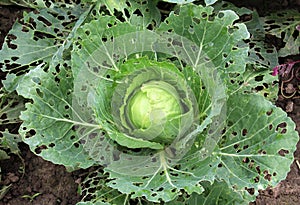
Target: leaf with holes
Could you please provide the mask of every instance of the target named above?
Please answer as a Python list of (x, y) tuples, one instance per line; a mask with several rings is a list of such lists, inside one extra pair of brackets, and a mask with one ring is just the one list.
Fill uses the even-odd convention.
[(293, 153), (296, 149), (296, 145), (299, 137), (295, 131), (295, 126), (291, 119), (287, 117), (286, 113), (269, 102), (259, 95), (253, 94), (235, 94), (230, 96), (228, 103), (228, 121), (223, 135), (223, 139), (219, 142), (220, 147), (215, 153), (220, 161), (217, 171), (217, 177), (225, 181), (234, 190), (250, 200), (254, 200), (257, 194), (259, 189), (265, 189), (269, 186), (274, 186), (284, 179), (290, 168), (290, 165), (293, 161)]
[(228, 188), (228, 185), (223, 181), (215, 181), (212, 185), (208, 183), (205, 183), (201, 184), (205, 187), (205, 191), (202, 195), (193, 194), (190, 198), (185, 204), (199, 204), (206, 205), (215, 204), (230, 205), (247, 204), (247, 202), (243, 199), (242, 199), (240, 195), (233, 190)]
[(8, 93), (2, 89), (1, 90), (1, 95), (0, 93), (1, 98), (0, 103), (0, 121), (1, 125), (5, 125), (21, 123), (19, 116), (22, 110), (24, 110), (24, 99), (20, 96), (18, 96), (15, 92), (11, 93)]
[[(112, 16), (116, 16), (121, 15), (124, 20), (129, 23), (136, 26), (144, 28), (151, 27), (156, 26), (154, 25), (159, 25), (161, 20), (161, 16), (159, 11), (157, 7), (156, 8), (157, 1), (148, 0), (144, 1), (137, 0), (133, 1), (108, 0), (104, 0), (103, 2), (107, 7), (107, 8)], [(120, 14), (116, 14), (116, 10), (120, 12)], [(101, 6), (101, 4), (98, 5)]]
[(279, 55), (280, 57), (284, 57), (290, 55), (294, 55), (299, 54), (300, 40), (299, 31), (297, 28), (300, 24), (300, 16), (298, 11), (296, 10), (289, 10), (285, 11), (281, 11), (274, 13), (271, 14), (265, 17), (264, 22), (265, 23), (264, 27), (266, 32), (279, 38), (283, 38), (283, 42), (285, 43), (284, 47), (279, 50)]
[(0, 135), (0, 147), (2, 152), (9, 154), (11, 153), (19, 155), (20, 151), (18, 147), (18, 143), (21, 142), (21, 137), (17, 134), (18, 127), (21, 123), (21, 120), (19, 118), (20, 113), (25, 109), (24, 106), (24, 99), (16, 94), (17, 93), (8, 93), (2, 90), (1, 88), (1, 95), (0, 93), (1, 98), (0, 103), (0, 122), (1, 126)]
[(16, 22), (13, 26), (6, 38), (0, 53), (0, 67), (3, 72), (8, 72), (6, 80), (2, 81), (6, 90), (10, 91), (14, 91), (25, 73), (39, 65), (41, 65), (46, 69), (55, 55), (61, 55), (61, 48), (67, 49), (70, 44), (67, 37), (71, 32), (74, 25), (74, 16), (78, 16), (83, 11), (80, 6), (76, 6), (72, 9), (64, 9), (58, 8), (46, 9), (42, 9), (37, 13), (33, 12), (25, 13), (22, 22)]
[[(63, 164), (70, 170), (81, 168), (86, 168), (90, 166), (94, 163), (86, 153), (81, 145), (74, 129), (74, 125), (82, 123), (72, 121), (72, 92), (73, 86), (72, 79), (72, 75), (70, 71), (69, 63), (67, 61), (62, 64), (60, 64), (53, 68), (52, 68), (47, 72), (43, 70), (42, 66), (38, 66), (25, 75), (17, 88), (17, 92), (24, 97), (32, 100), (32, 103), (26, 103), (25, 108), (20, 117), (23, 122), (19, 130), (20, 135), (23, 137), (23, 141), (29, 145), (31, 150), (45, 159), (53, 162), (57, 164)], [(86, 124), (89, 126), (93, 126), (97, 129), (97, 125)]]

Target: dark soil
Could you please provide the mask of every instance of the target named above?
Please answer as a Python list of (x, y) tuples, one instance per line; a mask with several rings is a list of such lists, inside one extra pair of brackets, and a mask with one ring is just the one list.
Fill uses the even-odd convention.
[(8, 192), (1, 201), (0, 205), (26, 205), (30, 204), (35, 205), (73, 205), (80, 201), (80, 197), (77, 191), (78, 184), (74, 183), (79, 178), (71, 173), (66, 172), (66, 170), (63, 166), (55, 165), (50, 162), (46, 161), (30, 152), (27, 145), (21, 144), (20, 148), (22, 152), (21, 155), (25, 163), (25, 168), (23, 171), (23, 164), (21, 159), (17, 156), (11, 156), (11, 159), (1, 162), (2, 173), (3, 181), (0, 183), (7, 186), (12, 184)]
[[(78, 184), (75, 182), (79, 182), (86, 171), (81, 170), (71, 173), (67, 172), (63, 166), (55, 165), (33, 154), (25, 144), (20, 144), (21, 156), (12, 155), (9, 160), (0, 161), (1, 175), (0, 187), (8, 186), (7, 192), (3, 197), (0, 192), (0, 205), (26, 205), (30, 204), (35, 205), (74, 205), (81, 199), (77, 192)], [(294, 162), (291, 167), (291, 170), (287, 176), (286, 180), (282, 181), (277, 187), (261, 191), (255, 202), (251, 203), (253, 205), (296, 205), (300, 204), (300, 144), (298, 144)], [(300, 83), (296, 76), (297, 65), (294, 68), (294, 76), (291, 81), (286, 82), (280, 81), (283, 83), (284, 93), (291, 87), (295, 89), (296, 93), (293, 97), (287, 98), (282, 95), (280, 90), (278, 97), (277, 105), (287, 112), (290, 117), (294, 120), (297, 125), (297, 130), (300, 134), (300, 94), (299, 87)], [(0, 6), (0, 49), (6, 35), (11, 28), (14, 21), (23, 14), (24, 8), (8, 6)], [(4, 74), (0, 72), (0, 77), (3, 78)], [(300, 58), (298, 55), (298, 61)], [(297, 70), (300, 72), (300, 68)]]

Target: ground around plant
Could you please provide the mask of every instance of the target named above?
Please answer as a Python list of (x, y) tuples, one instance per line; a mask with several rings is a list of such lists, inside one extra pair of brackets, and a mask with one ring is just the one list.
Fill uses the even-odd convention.
[[(0, 194), (0, 205), (26, 205), (30, 204), (35, 205), (75, 205), (80, 199), (78, 192), (78, 184), (84, 177), (89, 170), (79, 170), (72, 173), (67, 172), (63, 166), (53, 164), (33, 154), (25, 144), (21, 143), (20, 148), (21, 152), (20, 156), (15, 155), (11, 155), (9, 160), (0, 161), (1, 173), (1, 178), (0, 187), (7, 187), (6, 192)], [(298, 142), (297, 150), (294, 154), (295, 158), (287, 178), (274, 188), (268, 188), (267, 190), (261, 191), (255, 202), (251, 203), (253, 205), (294, 205), (299, 204), (300, 198), (300, 145)], [(300, 134), (300, 93), (299, 89), (300, 85), (300, 65), (294, 67), (293, 75), (287, 80), (282, 78), (279, 82), (283, 90), (279, 90), (278, 95), (277, 106), (281, 107), (293, 119), (297, 126), (297, 130)], [(0, 6), (0, 49), (5, 37), (16, 19), (22, 16), (22, 12), (29, 9), (12, 6)], [(292, 97), (286, 96), (290, 92), (295, 93)], [(300, 56), (293, 56), (296, 60), (300, 60)], [(0, 73), (1, 80), (4, 77), (4, 73)], [(13, 128), (17, 133), (18, 127)], [(283, 62), (288, 59), (280, 59)]]

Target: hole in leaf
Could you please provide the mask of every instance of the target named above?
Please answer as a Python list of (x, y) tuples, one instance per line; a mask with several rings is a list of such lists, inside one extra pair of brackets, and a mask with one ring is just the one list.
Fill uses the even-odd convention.
[(265, 179), (269, 181), (271, 181), (271, 179), (272, 175), (266, 170), (264, 172), (263, 170), (264, 178)]
[(258, 154), (261, 154), (264, 155), (268, 153), (264, 150), (260, 149), (258, 152)]
[(255, 168), (258, 174), (260, 174), (261, 173), (260, 166), (256, 166)]
[(248, 132), (248, 131), (245, 127), (242, 131), (242, 136), (246, 136)]
[(22, 25), (22, 32), (29, 32), (29, 28), (24, 25)]
[(85, 85), (84, 84), (81, 88), (81, 91), (86, 91), (87, 90), (87, 86)]
[(157, 192), (160, 192), (164, 190), (163, 186), (162, 188), (161, 186), (158, 190), (157, 188)]
[(248, 157), (245, 158), (241, 161), (244, 163), (249, 163), (250, 161)]
[(94, 73), (99, 73), (99, 67), (94, 67), (92, 68)]
[(215, 20), (215, 16), (217, 16), (213, 13), (214, 14), (209, 15), (208, 20), (209, 21), (214, 21)]
[(285, 127), (286, 129), (287, 123), (285, 122), (281, 122), (283, 123), (278, 124), (276, 128), (276, 131), (282, 131)]
[(260, 178), (261, 177), (257, 176), (254, 178), (254, 182), (257, 183), (258, 183)]
[(284, 156), (288, 154), (289, 154), (289, 150), (282, 149), (278, 151), (278, 153), (280, 156)]
[(74, 146), (77, 148), (79, 148), (80, 144), (77, 142), (73, 144), (75, 145)]
[(151, 196), (153, 197), (157, 196), (157, 193), (152, 193)]
[(206, 12), (202, 12), (201, 15), (202, 18), (207, 18), (207, 16), (208, 16)]
[(20, 58), (18, 57), (12, 57), (10, 58), (14, 61), (16, 61)]
[(249, 188), (245, 187), (245, 189), (250, 195), (254, 195), (255, 192), (254, 188)]
[(254, 165), (254, 160), (250, 160), (249, 164), (248, 165), (249, 168), (252, 169)]
[(233, 146), (236, 150), (239, 146), (239, 144), (236, 144)]
[(141, 182), (133, 182), (133, 185), (136, 186), (140, 187), (141, 186), (145, 184)]
[(38, 88), (36, 88), (36, 92), (39, 97), (43, 98), (43, 92), (40, 92), (42, 91)]
[(266, 114), (268, 116), (270, 116), (273, 112), (273, 110), (269, 110), (271, 111), (267, 111)]
[(42, 145), (38, 147), (34, 150), (36, 154), (40, 154), (43, 150), (47, 149), (47, 146), (46, 145)]
[(178, 173), (176, 173), (170, 172), (170, 175), (173, 176), (177, 177), (178, 175)]
[(199, 18), (193, 17), (192, 20), (194, 23), (199, 24), (201, 21)]
[(60, 79), (57, 75), (54, 79), (57, 83), (60, 83)]
[(53, 24), (52, 23), (48, 21), (48, 20), (41, 16), (40, 15), (37, 19), (42, 22), (47, 26), (49, 27)]

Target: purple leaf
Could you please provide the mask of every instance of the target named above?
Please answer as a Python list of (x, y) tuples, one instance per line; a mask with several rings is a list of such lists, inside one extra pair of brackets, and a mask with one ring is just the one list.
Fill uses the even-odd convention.
[(300, 60), (296, 61), (292, 61), (285, 64), (278, 65), (273, 68), (273, 70), (272, 75), (275, 76), (279, 74), (279, 75), (284, 76), (290, 73), (294, 65), (295, 64), (300, 62)]

